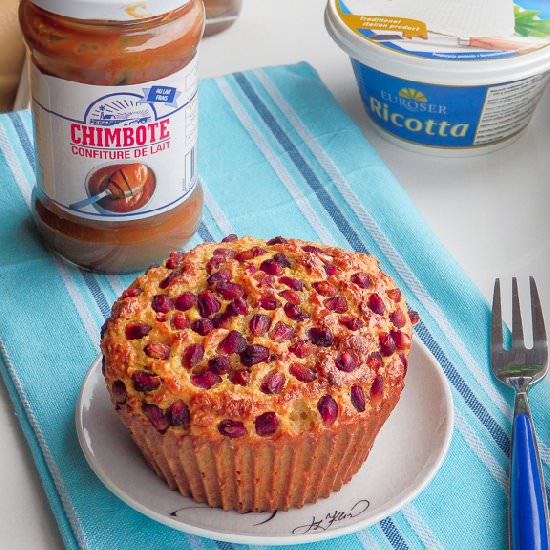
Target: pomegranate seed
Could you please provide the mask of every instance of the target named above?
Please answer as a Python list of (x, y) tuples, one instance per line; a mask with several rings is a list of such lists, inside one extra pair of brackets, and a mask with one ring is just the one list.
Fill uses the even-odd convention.
[(403, 378), (406, 376), (408, 368), (408, 361), (405, 355), (404, 354), (400, 354), (400, 358), (402, 362), (403, 366)]
[(370, 389), (370, 395), (371, 399), (376, 398), (380, 398), (383, 394), (384, 384), (384, 380), (382, 376), (381, 375), (377, 375)]
[(302, 310), (300, 306), (287, 302), (284, 306), (284, 310), (287, 317), (293, 320), (298, 321), (302, 321), (310, 317)]
[(328, 347), (332, 345), (333, 341), (333, 334), (331, 330), (327, 328), (313, 327), (309, 329), (307, 334), (309, 339), (315, 344), (319, 346)]
[(410, 344), (411, 342), (410, 337), (406, 334), (400, 331), (395, 331), (390, 331), (390, 335), (395, 344), (396, 349), (400, 351), (405, 350), (410, 348)]
[(337, 417), (338, 413), (338, 406), (336, 402), (332, 397), (328, 395), (323, 395), (319, 400), (317, 404), (317, 408), (321, 416), (323, 423), (327, 426), (332, 425), (335, 421)]
[(263, 261), (260, 265), (260, 270), (261, 270), (269, 275), (281, 275), (283, 271), (282, 267), (273, 259), (268, 259)]
[(268, 241), (267, 242), (266, 244), (270, 246), (277, 244), (287, 244), (288, 242), (286, 239), (280, 236), (277, 236), (272, 239)]
[(255, 422), (255, 428), (256, 432), (259, 436), (266, 437), (273, 435), (276, 431), (279, 424), (279, 421), (276, 416), (275, 412), (266, 412), (256, 417)]
[(345, 297), (337, 296), (338, 297), (327, 298), (324, 302), (325, 307), (329, 310), (333, 311), (337, 313), (344, 313), (348, 310), (348, 305), (347, 301)]
[(166, 295), (155, 295), (152, 300), (151, 305), (152, 309), (158, 313), (168, 313), (172, 309), (173, 305), (172, 300)]
[(231, 270), (224, 268), (214, 273), (208, 277), (207, 281), (210, 286), (212, 286), (218, 283), (225, 282), (229, 281), (232, 277)]
[(295, 305), (296, 305), (300, 304), (301, 300), (299, 296), (294, 292), (291, 290), (284, 290), (279, 293), (279, 297), (280, 296), (284, 298), (289, 302)]
[(269, 358), (269, 350), (265, 347), (258, 344), (253, 344), (246, 347), (246, 349), (242, 352), (240, 357), (241, 361), (244, 365), (249, 367), (255, 364), (265, 361)]
[(377, 372), (379, 371), (379, 370), (383, 365), (383, 360), (381, 354), (378, 352), (372, 352), (367, 358), (367, 364), (369, 368)]
[(332, 264), (328, 264), (324, 266), (325, 271), (327, 275), (328, 276), (337, 275), (339, 271), (339, 268)]
[(191, 369), (198, 365), (204, 356), (204, 352), (202, 346), (198, 344), (192, 344), (187, 347), (183, 356), (182, 361), (183, 366), (187, 368), (187, 369)]
[(146, 355), (154, 359), (165, 360), (169, 359), (171, 349), (169, 345), (158, 342), (151, 342), (146, 345), (145, 350)]
[(401, 290), (397, 288), (393, 289), (391, 289), (386, 291), (386, 293), (393, 301), (397, 303), (401, 301), (402, 293), (401, 295)]
[(216, 285), (215, 290), (224, 298), (230, 300), (238, 298), (242, 298), (245, 294), (245, 290), (243, 286), (237, 283), (227, 282), (221, 282)]
[(251, 249), (254, 258), (258, 257), (267, 253), (268, 252), (264, 249), (256, 246)]
[(310, 245), (306, 245), (302, 247), (302, 249), (304, 252), (313, 253), (323, 253), (325, 252), (318, 247)]
[(200, 315), (204, 318), (210, 317), (212, 315), (218, 312), (221, 307), (221, 304), (217, 298), (209, 291), (204, 291), (198, 295), (198, 307)]
[(224, 374), (228, 373), (231, 369), (231, 364), (229, 358), (225, 356), (215, 356), (208, 361), (208, 365), (211, 370), (220, 374)]
[(253, 336), (260, 337), (264, 335), (269, 329), (271, 324), (271, 318), (266, 315), (260, 314), (255, 314), (251, 319), (249, 324), (251, 332)]
[(233, 384), (237, 385), (246, 386), (250, 381), (251, 375), (249, 371), (245, 369), (239, 369), (237, 370), (231, 371), (229, 375), (229, 379)]
[(303, 283), (301, 280), (293, 278), (287, 276), (283, 276), (278, 279), (279, 283), (285, 285), (291, 289), (297, 291), (302, 291), (304, 287)]
[(242, 263), (243, 262), (248, 261), (254, 258), (254, 254), (252, 250), (248, 250), (246, 251), (242, 251), (236, 254), (235, 259), (240, 262)]
[(171, 320), (171, 324), (174, 329), (179, 330), (183, 330), (189, 327), (189, 322), (187, 318), (183, 313), (177, 312), (172, 316)]
[(316, 282), (312, 285), (315, 289), (319, 295), (329, 297), (335, 296), (338, 290), (334, 286), (329, 283), (325, 281), (319, 281), (321, 282)]
[(396, 350), (396, 346), (395, 342), (393, 338), (390, 334), (381, 334), (379, 337), (380, 351), (383, 356), (391, 356)]
[(292, 327), (280, 321), (276, 323), (276, 324), (269, 334), (270, 338), (276, 341), (282, 341), (289, 340), (293, 338), (295, 334), (295, 329)]
[(284, 268), (291, 267), (291, 263), (287, 256), (285, 254), (281, 253), (276, 253), (273, 257), (273, 261), (281, 267)]
[(273, 310), (281, 306), (281, 302), (274, 298), (268, 297), (264, 297), (259, 300), (259, 307), (260, 307), (267, 310)]
[(192, 383), (197, 386), (207, 390), (218, 384), (222, 381), (220, 375), (212, 371), (208, 370), (200, 374), (192, 375), (190, 378)]
[(167, 430), (169, 426), (169, 421), (167, 415), (157, 406), (153, 404), (143, 403), (142, 408), (143, 412), (150, 422), (159, 432), (163, 432)]
[(246, 435), (247, 431), (245, 427), (242, 422), (234, 421), (229, 419), (221, 421), (218, 425), (218, 430), (222, 435), (233, 438), (238, 438), (242, 437)]
[(122, 295), (123, 298), (133, 297), (137, 297), (143, 293), (143, 289), (136, 287), (134, 288), (130, 288), (125, 290)]
[(181, 275), (181, 271), (179, 270), (174, 270), (164, 279), (159, 283), (159, 288), (162, 289), (167, 289), (174, 280), (175, 279)]
[(170, 425), (173, 426), (180, 426), (185, 429), (189, 428), (190, 422), (190, 412), (188, 406), (181, 400), (177, 400), (172, 403), (168, 409), (166, 414)]
[(315, 371), (300, 364), (292, 364), (289, 370), (290, 374), (294, 376), (298, 381), (308, 383), (313, 381), (317, 378), (317, 374)]
[(303, 358), (309, 355), (315, 351), (315, 349), (312, 343), (306, 340), (300, 340), (288, 347), (290, 352), (297, 356), (299, 358)]
[(156, 316), (156, 320), (161, 323), (167, 321), (167, 316), (164, 314), (160, 314)]
[(214, 328), (214, 324), (212, 320), (208, 319), (199, 319), (191, 323), (191, 329), (195, 332), (202, 336), (209, 334)]
[(365, 398), (363, 390), (359, 385), (352, 385), (350, 393), (351, 401), (354, 406), (358, 412), (363, 412), (365, 409)]
[(227, 306), (226, 311), (228, 315), (236, 316), (241, 315), (248, 315), (248, 306), (247, 301), (242, 298), (236, 298)]
[(396, 309), (390, 316), (390, 318), (392, 322), (397, 328), (401, 328), (406, 324), (406, 320), (404, 312), (400, 309)]
[(220, 241), (223, 243), (231, 242), (237, 240), (238, 238), (239, 237), (235, 234), (230, 234), (226, 236)]
[(231, 331), (219, 344), (217, 350), (218, 352), (222, 352), (227, 354), (240, 353), (244, 351), (247, 346), (247, 343), (244, 337), (237, 331)]
[(262, 271), (258, 271), (254, 277), (254, 278), (260, 288), (267, 288), (274, 289), (274, 277), (268, 275)]
[(160, 377), (151, 372), (147, 371), (137, 371), (132, 376), (133, 384), (136, 391), (145, 392), (152, 391), (156, 389), (161, 385), (161, 381)]
[(385, 313), (385, 307), (381, 297), (377, 294), (373, 294), (369, 296), (367, 304), (369, 309), (375, 313), (381, 315)]
[(336, 360), (336, 365), (339, 370), (346, 372), (350, 372), (356, 369), (358, 365), (358, 360), (357, 356), (353, 350), (346, 350), (341, 352)]
[(126, 325), (125, 334), (127, 340), (133, 340), (140, 339), (147, 335), (151, 331), (152, 327), (142, 322), (134, 321), (135, 322), (130, 322)]
[(228, 261), (225, 257), (226, 256), (217, 255), (219, 256), (214, 256), (210, 259), (206, 265), (206, 269), (209, 274), (218, 269), (224, 264)]
[(177, 310), (182, 311), (187, 311), (197, 303), (197, 299), (195, 295), (191, 292), (185, 292), (177, 297), (174, 301), (174, 306)]
[(171, 252), (168, 259), (167, 259), (165, 264), (167, 268), (172, 269), (179, 267), (185, 256), (185, 254), (181, 252)]
[(284, 374), (280, 372), (273, 372), (265, 377), (262, 384), (261, 383), (260, 389), (263, 393), (268, 394), (275, 395), (280, 394), (284, 386), (286, 378)]
[(234, 258), (236, 253), (232, 250), (228, 248), (221, 247), (217, 248), (212, 252), (215, 257), (222, 257), (226, 260)]
[(340, 317), (339, 319), (339, 323), (343, 325), (350, 330), (355, 331), (361, 329), (363, 326), (363, 321), (360, 319), (356, 317)]
[(120, 380), (117, 380), (112, 384), (111, 391), (116, 404), (118, 405), (126, 403), (127, 399), (127, 391), (126, 386), (124, 382)]
[(409, 318), (412, 324), (415, 325), (420, 321), (420, 318), (418, 312), (414, 310), (408, 310)]
[(360, 272), (356, 273), (351, 276), (351, 281), (358, 286), (363, 289), (369, 288), (373, 284), (372, 280), (370, 276), (364, 273)]
[(222, 328), (229, 329), (231, 326), (231, 320), (233, 316), (226, 310), (226, 311), (210, 318), (215, 328)]

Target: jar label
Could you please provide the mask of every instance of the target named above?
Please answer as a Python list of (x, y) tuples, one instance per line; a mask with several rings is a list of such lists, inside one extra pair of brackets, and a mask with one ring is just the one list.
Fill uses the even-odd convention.
[(550, 77), (549, 72), (521, 80), (492, 85), (464, 86), (445, 86), (402, 79), (377, 71), (352, 59), (352, 65), (358, 81), (360, 93), (368, 115), (377, 126), (389, 134), (406, 141), (431, 147), (468, 148), (499, 143), (516, 135), (526, 127)]
[(33, 65), (31, 74), (36, 143), (38, 154), (38, 186), (58, 206), (74, 215), (89, 219), (132, 220), (156, 215), (176, 207), (188, 198), (197, 184), (196, 146), (198, 125), (197, 69), (196, 57), (181, 70), (161, 80), (132, 85), (100, 86), (68, 81), (43, 74)]

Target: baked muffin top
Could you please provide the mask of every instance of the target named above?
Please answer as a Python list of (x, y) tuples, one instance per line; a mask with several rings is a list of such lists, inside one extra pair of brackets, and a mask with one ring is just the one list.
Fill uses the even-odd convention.
[(187, 253), (173, 252), (162, 266), (153, 266), (133, 283), (115, 303), (101, 334), (105, 378), (113, 403), (147, 419), (160, 431), (172, 430), (220, 438), (273, 437), (358, 421), (376, 412), (390, 396), (402, 389), (416, 313), (408, 311), (401, 293), (391, 277), (381, 271), (377, 260), (372, 256), (299, 240), (279, 237), (267, 241), (250, 237), (236, 238), (233, 234), (220, 243), (203, 243)]

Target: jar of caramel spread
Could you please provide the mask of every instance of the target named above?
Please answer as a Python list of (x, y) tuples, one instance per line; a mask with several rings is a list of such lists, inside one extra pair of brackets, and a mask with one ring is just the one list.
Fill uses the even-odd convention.
[(37, 182), (32, 199), (34, 219), (47, 246), (70, 262), (94, 271), (116, 273), (136, 271), (166, 256), (169, 251), (181, 248), (191, 237), (200, 223), (203, 195), (197, 175), (197, 47), (204, 30), (204, 6), (202, 0), (151, 0), (133, 3), (123, 0), (21, 0), (20, 21), (31, 58), (32, 105), (37, 157)]

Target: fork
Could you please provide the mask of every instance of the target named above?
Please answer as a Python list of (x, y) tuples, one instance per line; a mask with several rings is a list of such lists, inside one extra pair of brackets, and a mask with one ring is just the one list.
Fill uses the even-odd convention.
[(517, 281), (515, 276), (512, 281), (512, 341), (510, 350), (504, 350), (500, 288), (500, 280), (496, 278), (493, 297), (490, 346), (492, 369), (495, 377), (515, 390), (515, 401), (511, 450), (511, 464), (509, 478), (509, 488), (508, 531), (509, 547), (514, 550), (548, 550), (549, 532), (549, 521), (544, 480), (533, 423), (529, 407), (527, 394), (530, 387), (544, 378), (548, 369), (548, 347), (541, 305), (534, 277), (530, 277), (530, 291), (533, 340), (534, 344), (531, 349), (525, 348)]

